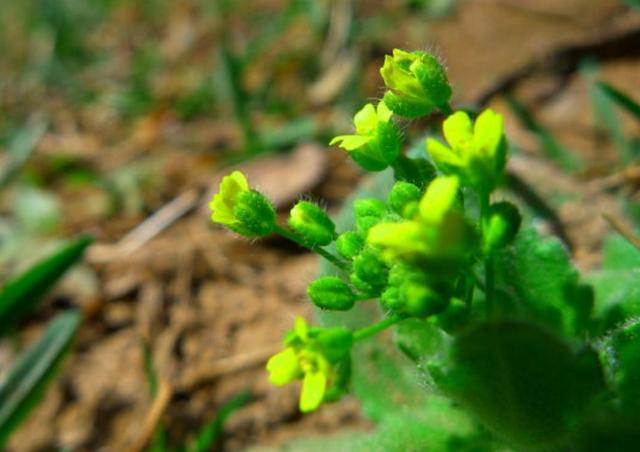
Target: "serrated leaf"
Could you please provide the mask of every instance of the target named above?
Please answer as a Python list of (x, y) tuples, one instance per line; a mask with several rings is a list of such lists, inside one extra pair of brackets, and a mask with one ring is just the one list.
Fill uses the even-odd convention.
[(512, 296), (518, 307), (522, 318), (539, 322), (567, 337), (579, 337), (585, 333), (593, 302), (584, 286), (579, 283), (579, 274), (571, 262), (566, 250), (559, 240), (552, 238), (543, 238), (534, 229), (524, 229), (517, 236), (513, 245), (496, 256), (497, 287)]
[(84, 251), (92, 241), (91, 237), (85, 236), (67, 243), (45, 258), (41, 260), (25, 271), (6, 283), (0, 293), (0, 336), (4, 334), (26, 316), (65, 273), (73, 265), (82, 257)]
[(0, 447), (6, 442), (10, 434), (27, 415), (44, 394), (45, 388), (55, 373), (68, 349), (79, 326), (82, 318), (80, 312), (74, 310), (59, 315), (51, 321), (47, 328), (38, 341), (20, 355), (9, 371), (7, 376), (0, 384)]
[(606, 238), (603, 250), (603, 261), (601, 269), (590, 273), (587, 279), (595, 287), (595, 300), (594, 313), (596, 320), (593, 330), (595, 335), (601, 335), (606, 333), (617, 325), (622, 323), (633, 317), (640, 316), (640, 283), (640, 251), (620, 235), (612, 235)]

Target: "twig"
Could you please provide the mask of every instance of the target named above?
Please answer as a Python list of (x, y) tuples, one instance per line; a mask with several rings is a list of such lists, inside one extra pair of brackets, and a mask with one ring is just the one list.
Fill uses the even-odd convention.
[(129, 232), (114, 245), (95, 245), (90, 248), (88, 255), (89, 260), (93, 262), (104, 262), (112, 260), (115, 258), (124, 258), (141, 247), (161, 232), (170, 226), (195, 207), (196, 207), (199, 201), (199, 195), (196, 189), (192, 189), (179, 195)]
[(602, 216), (609, 224), (613, 228), (633, 245), (640, 250), (640, 238), (632, 231), (630, 227), (625, 224), (621, 219), (615, 216), (606, 213)]
[(266, 362), (269, 357), (278, 352), (281, 348), (281, 344), (277, 344), (258, 350), (220, 359), (211, 363), (207, 366), (194, 371), (184, 377), (178, 386), (180, 390), (189, 390), (219, 377), (261, 365)]
[(158, 392), (145, 418), (141, 433), (132, 445), (125, 449), (128, 452), (142, 452), (151, 439), (162, 416), (168, 407), (173, 391), (170, 384), (165, 380), (160, 380), (158, 386)]

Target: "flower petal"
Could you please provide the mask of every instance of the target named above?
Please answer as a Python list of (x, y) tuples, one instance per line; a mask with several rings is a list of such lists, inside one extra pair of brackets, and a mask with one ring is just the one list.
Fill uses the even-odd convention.
[(361, 147), (365, 145), (374, 138), (373, 136), (351, 135), (341, 135), (333, 138), (329, 144), (334, 145), (336, 144), (346, 150), (351, 151)]
[(354, 124), (358, 135), (367, 135), (372, 133), (376, 130), (378, 120), (376, 110), (372, 104), (368, 103), (360, 110), (354, 115)]
[(316, 410), (322, 402), (326, 391), (327, 377), (325, 373), (320, 371), (305, 374), (302, 386), (302, 389), (299, 402), (300, 411), (305, 413)]
[(233, 224), (237, 221), (233, 212), (235, 206), (235, 202), (239, 194), (250, 189), (245, 176), (240, 171), (235, 171), (221, 179), (219, 191), (212, 199), (209, 205), (213, 212), (211, 217), (214, 222), (229, 225)]
[(463, 147), (465, 144), (473, 141), (473, 126), (470, 118), (466, 112), (458, 111), (453, 114), (446, 119), (443, 124), (443, 133), (450, 146), (455, 150), (458, 148)]
[(272, 384), (279, 386), (285, 385), (295, 380), (300, 377), (302, 372), (299, 363), (298, 358), (295, 352), (292, 348), (289, 347), (271, 357), (267, 363), (266, 368), (270, 374), (269, 379)]
[(484, 152), (489, 156), (493, 156), (500, 145), (503, 138), (504, 127), (503, 122), (503, 117), (491, 109), (487, 109), (480, 114), (476, 120), (474, 128), (474, 136), (475, 144)]
[(421, 219), (429, 223), (439, 224), (451, 208), (455, 204), (459, 186), (459, 179), (454, 176), (442, 176), (432, 180), (419, 204), (419, 210)]

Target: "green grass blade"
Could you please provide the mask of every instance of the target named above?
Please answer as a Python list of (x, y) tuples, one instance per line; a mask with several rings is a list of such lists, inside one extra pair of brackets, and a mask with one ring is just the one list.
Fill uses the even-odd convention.
[[(154, 398), (156, 397), (158, 389), (158, 377), (153, 357), (151, 346), (147, 340), (142, 337), (141, 342), (145, 375), (150, 394)], [(163, 452), (168, 450), (166, 438), (166, 427), (164, 422), (159, 422), (154, 433), (147, 452)]]
[(82, 257), (84, 251), (93, 239), (87, 235), (64, 244), (52, 254), (36, 263), (30, 268), (6, 283), (0, 293), (0, 336), (5, 334), (29, 313), (64, 274), (74, 264)]
[(15, 135), (8, 146), (9, 163), (0, 171), (0, 189), (5, 188), (15, 177), (28, 159), (36, 145), (44, 134), (48, 125), (44, 115), (38, 114), (32, 116), (27, 123)]
[(248, 403), (251, 398), (251, 394), (247, 389), (237, 394), (222, 406), (212, 421), (201, 428), (196, 437), (187, 447), (187, 452), (205, 452), (211, 450), (212, 445), (219, 437), (225, 421), (232, 413), (241, 408)]
[(38, 341), (20, 355), (0, 385), (0, 449), (7, 440), (12, 431), (17, 427), (44, 394), (45, 388), (55, 373), (65, 355), (80, 324), (82, 316), (79, 311), (73, 310), (57, 316), (49, 325)]
[(580, 169), (581, 163), (578, 158), (558, 143), (552, 134), (538, 122), (533, 115), (527, 108), (511, 95), (507, 95), (506, 99), (509, 106), (520, 122), (526, 129), (535, 135), (541, 149), (547, 157), (555, 161), (565, 170), (572, 172)]
[(603, 132), (609, 136), (617, 151), (622, 162), (629, 164), (632, 158), (630, 150), (630, 144), (625, 135), (613, 101), (599, 83), (596, 83), (599, 69), (597, 63), (593, 61), (588, 60), (581, 63), (581, 73), (587, 82), (593, 110), (595, 122), (594, 128)]
[(615, 88), (609, 84), (601, 81), (596, 83), (596, 86), (600, 89), (615, 102), (621, 107), (633, 115), (636, 119), (640, 121), (640, 105), (635, 101), (619, 90)]

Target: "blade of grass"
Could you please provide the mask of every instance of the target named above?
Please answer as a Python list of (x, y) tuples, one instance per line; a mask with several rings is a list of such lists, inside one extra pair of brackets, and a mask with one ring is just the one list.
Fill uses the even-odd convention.
[(611, 85), (605, 82), (600, 81), (595, 84), (600, 89), (615, 102), (621, 107), (633, 115), (636, 119), (640, 121), (640, 104), (635, 101), (625, 94)]
[(82, 257), (84, 251), (93, 240), (90, 236), (83, 236), (62, 246), (49, 256), (41, 260), (25, 271), (6, 283), (0, 294), (0, 336), (5, 334), (29, 313), (64, 274), (73, 265)]
[[(141, 341), (143, 356), (145, 374), (150, 394), (154, 398), (157, 396), (158, 392), (159, 381), (154, 362), (151, 347), (148, 341), (144, 337)], [(165, 423), (159, 422), (153, 434), (149, 448), (149, 452), (163, 452), (167, 450), (166, 433)]]
[(209, 451), (214, 443), (220, 437), (224, 423), (231, 414), (246, 405), (251, 398), (251, 394), (247, 389), (237, 394), (222, 406), (212, 421), (201, 428), (196, 437), (186, 448), (187, 452), (204, 452)]
[(556, 162), (564, 169), (570, 172), (575, 172), (581, 168), (581, 163), (578, 158), (558, 143), (552, 134), (538, 122), (530, 111), (512, 95), (507, 94), (506, 99), (509, 106), (525, 129), (534, 134), (539, 144), (540, 148), (548, 158)]
[(8, 145), (9, 162), (0, 172), (0, 190), (6, 187), (15, 177), (26, 162), (37, 144), (44, 134), (48, 126), (45, 116), (41, 114), (35, 114), (29, 118), (27, 122), (16, 134)]
[(69, 349), (73, 338), (80, 324), (82, 317), (79, 311), (73, 310), (59, 315), (51, 321), (47, 328), (38, 341), (20, 355), (0, 385), (0, 449), (4, 445), (12, 431), (19, 425), (44, 394), (47, 385), (57, 370), (66, 353)]
[(581, 64), (580, 72), (587, 81), (593, 110), (595, 119), (595, 128), (606, 132), (615, 146), (622, 162), (628, 165), (631, 161), (629, 142), (626, 138), (612, 100), (602, 88), (595, 82), (598, 72), (598, 67), (596, 61), (587, 60)]

